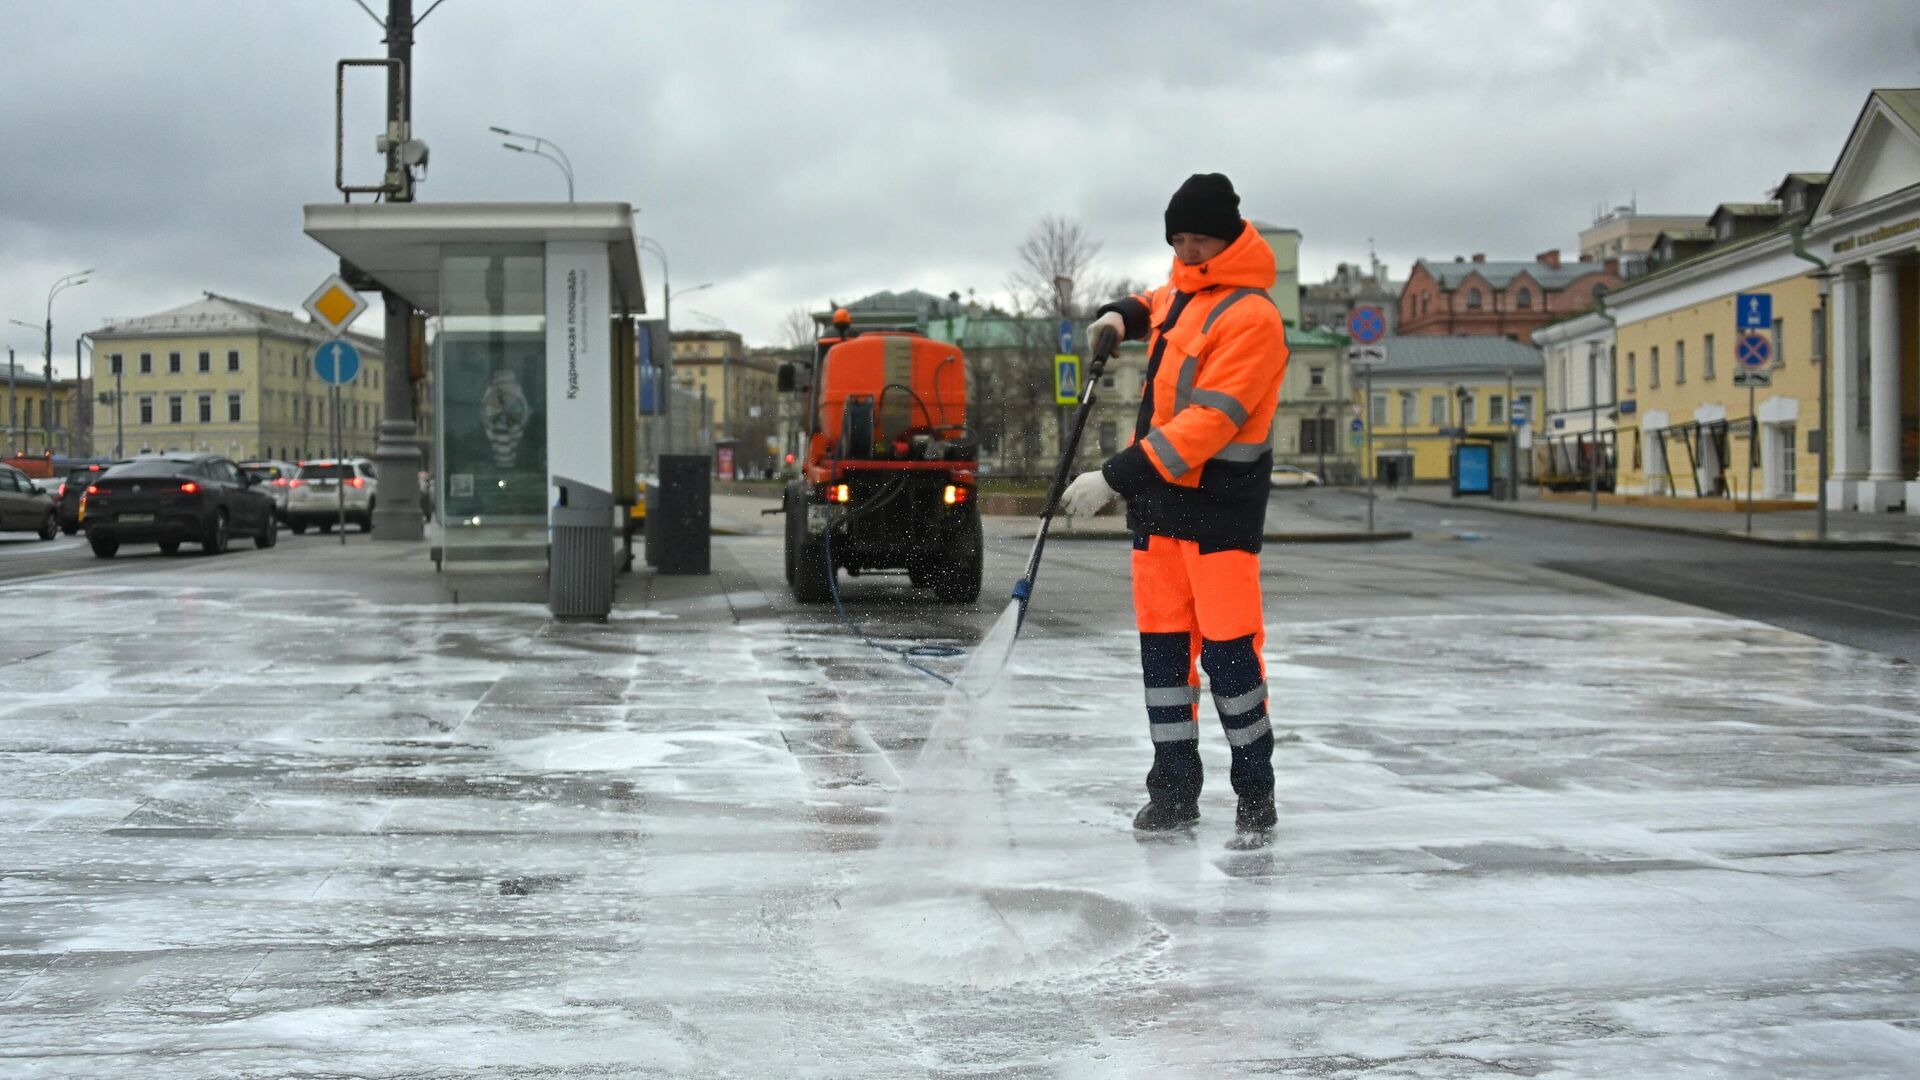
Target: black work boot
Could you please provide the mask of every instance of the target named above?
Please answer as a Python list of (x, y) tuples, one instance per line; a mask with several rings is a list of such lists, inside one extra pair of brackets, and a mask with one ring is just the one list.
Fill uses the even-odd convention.
[(1159, 832), (1177, 829), (1197, 822), (1200, 816), (1196, 800), (1159, 799), (1155, 798), (1136, 813), (1133, 823), (1134, 830), (1145, 832)]
[(1271, 794), (1242, 797), (1239, 801), (1236, 816), (1236, 834), (1225, 846), (1231, 851), (1250, 851), (1265, 848), (1271, 842), (1273, 829), (1277, 822), (1277, 814), (1274, 800)]

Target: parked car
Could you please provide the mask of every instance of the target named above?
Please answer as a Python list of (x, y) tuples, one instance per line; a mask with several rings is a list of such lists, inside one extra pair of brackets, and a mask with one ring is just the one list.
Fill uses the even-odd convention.
[(377, 491), (374, 463), (364, 457), (343, 460), (321, 459), (302, 462), (289, 490), (287, 524), (298, 535), (311, 525), (329, 533), (340, 517), (343, 502), (346, 520), (357, 524), (362, 532), (371, 532)]
[(125, 543), (156, 543), (162, 552), (175, 553), (183, 542), (196, 542), (210, 555), (225, 552), (232, 536), (252, 536), (257, 547), (270, 548), (276, 544), (278, 528), (270, 495), (230, 460), (212, 453), (189, 453), (140, 458), (108, 468), (85, 490), (80, 515), (91, 547), (97, 557), (112, 558)]
[(1289, 488), (1322, 486), (1323, 480), (1318, 474), (1295, 466), (1281, 465), (1273, 467), (1271, 477), (1273, 486)]
[(298, 472), (298, 466), (292, 462), (270, 459), (264, 459), (238, 463), (241, 470), (255, 477), (274, 499), (276, 516), (282, 523), (286, 522), (292, 482)]
[(70, 469), (54, 491), (57, 507), (57, 517), (60, 530), (67, 535), (73, 535), (80, 530), (79, 507), (86, 488), (110, 466), (105, 464), (91, 464)]
[(42, 540), (51, 540), (58, 535), (57, 515), (53, 496), (39, 487), (23, 472), (9, 465), (0, 464), (0, 530), (36, 532)]

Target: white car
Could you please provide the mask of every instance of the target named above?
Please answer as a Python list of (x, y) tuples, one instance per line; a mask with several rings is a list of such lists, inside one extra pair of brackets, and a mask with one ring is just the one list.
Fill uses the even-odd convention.
[(1323, 482), (1322, 478), (1313, 472), (1293, 466), (1281, 465), (1272, 469), (1271, 478), (1274, 487), (1291, 488), (1321, 486)]
[(300, 462), (298, 474), (290, 482), (286, 512), (287, 524), (297, 535), (316, 525), (321, 532), (329, 532), (341, 517), (343, 502), (345, 519), (358, 525), (362, 532), (371, 532), (377, 492), (375, 468), (371, 460), (356, 457), (343, 460), (319, 459)]

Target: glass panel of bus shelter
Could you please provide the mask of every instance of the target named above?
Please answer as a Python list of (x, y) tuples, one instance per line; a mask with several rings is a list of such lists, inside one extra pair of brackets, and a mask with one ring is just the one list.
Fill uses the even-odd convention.
[(435, 345), (438, 390), (436, 480), (443, 525), (443, 570), (544, 570), (548, 543), (544, 264), (543, 248), (537, 244), (445, 245), (441, 252), (441, 318)]

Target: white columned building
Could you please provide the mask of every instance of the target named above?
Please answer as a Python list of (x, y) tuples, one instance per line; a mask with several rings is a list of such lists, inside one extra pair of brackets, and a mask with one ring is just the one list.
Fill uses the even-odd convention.
[(1832, 275), (1829, 321), (1832, 448), (1828, 486), (1830, 506), (1877, 513), (1898, 509), (1920, 515), (1920, 324), (1901, 310), (1920, 311), (1920, 89), (1874, 90), (1855, 124), (1808, 230), (1810, 251), (1829, 262)]

